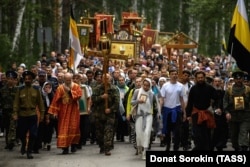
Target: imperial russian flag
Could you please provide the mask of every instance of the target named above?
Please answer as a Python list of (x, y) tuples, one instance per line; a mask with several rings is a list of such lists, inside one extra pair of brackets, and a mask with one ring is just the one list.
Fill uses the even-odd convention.
[(233, 16), (231, 24), (230, 37), (229, 35), (228, 51), (236, 61), (239, 68), (244, 71), (248, 72), (250, 75), (250, 35), (248, 21), (244, 0), (238, 0)]

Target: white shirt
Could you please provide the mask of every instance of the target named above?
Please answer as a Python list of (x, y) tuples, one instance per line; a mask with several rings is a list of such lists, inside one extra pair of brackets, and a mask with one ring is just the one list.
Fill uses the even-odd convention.
[(170, 108), (174, 108), (181, 105), (180, 98), (181, 97), (183, 97), (185, 93), (185, 91), (184, 87), (181, 83), (177, 82), (174, 84), (170, 83), (172, 82), (167, 82), (162, 86), (161, 91), (162, 97), (164, 98), (164, 102), (163, 106), (166, 107)]
[(188, 98), (189, 93), (192, 86), (189, 86), (191, 85), (187, 82), (188, 83), (183, 84), (184, 90), (184, 94), (183, 99), (185, 104), (187, 104)]

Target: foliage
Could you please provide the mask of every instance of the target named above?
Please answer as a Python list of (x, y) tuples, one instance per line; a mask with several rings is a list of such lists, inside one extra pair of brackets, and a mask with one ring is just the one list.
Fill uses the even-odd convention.
[[(14, 61), (20, 61), (32, 66), (42, 53), (42, 46), (37, 41), (36, 29), (39, 27), (51, 27), (52, 29), (53, 42), (47, 45), (47, 55), (49, 55), (49, 51), (55, 50), (61, 52), (66, 48), (68, 48), (68, 39), (70, 8), (70, 4), (74, 4), (74, 12), (76, 20), (79, 21), (80, 17), (84, 15), (84, 11), (87, 9), (92, 17), (96, 12), (103, 12), (115, 15), (115, 27), (119, 27), (121, 19), (121, 12), (130, 10), (135, 0), (105, 0), (107, 8), (103, 7), (103, 0), (62, 0), (62, 4), (56, 4), (59, 0), (55, 1), (47, 0), (26, 0), (26, 7), (21, 32), (21, 36), (19, 37), (18, 48), (12, 53)], [(229, 35), (229, 29), (233, 11), (235, 7), (237, 0), (230, 1), (226, 0), (161, 0), (162, 6), (159, 5), (156, 0), (137, 0), (137, 5), (138, 13), (140, 16), (144, 10), (145, 12), (146, 22), (151, 24), (153, 30), (157, 24), (157, 11), (160, 7), (162, 14), (161, 32), (173, 32), (180, 31), (188, 34), (191, 28), (198, 22), (200, 23), (199, 40), (199, 47), (198, 52), (205, 55), (212, 56), (220, 53), (221, 40), (221, 36), (225, 36), (226, 40)], [(10, 55), (9, 48), (13, 39), (17, 22), (17, 18), (20, 7), (20, 0), (0, 0), (0, 10), (1, 14), (0, 33), (3, 33), (0, 39), (5, 47), (1, 46), (1, 63), (7, 59), (3, 55), (7, 56)], [(58, 43), (56, 36), (58, 28), (57, 22), (56, 21), (58, 6), (62, 7), (63, 16), (62, 21), (62, 42)], [(194, 18), (194, 24), (189, 23), (189, 18)], [(245, 4), (249, 5), (250, 0), (245, 0)], [(59, 44), (63, 50), (57, 50)], [(182, 11), (178, 11), (182, 3)], [(223, 25), (226, 31), (221, 31)], [(33, 5), (32, 1), (36, 1)], [(32, 35), (35, 38), (31, 39)], [(3, 47), (5, 51), (3, 52)]]
[(10, 61), (11, 46), (11, 42), (9, 36), (6, 34), (0, 34), (0, 44), (1, 42), (0, 49), (0, 67), (2, 67), (4, 69), (8, 68), (7, 65), (9, 64), (5, 63)]

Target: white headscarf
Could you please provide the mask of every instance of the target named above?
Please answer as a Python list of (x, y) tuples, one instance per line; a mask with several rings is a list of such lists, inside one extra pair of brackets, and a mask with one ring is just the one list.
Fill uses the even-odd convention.
[(160, 77), (158, 83), (159, 86), (159, 82), (162, 81), (166, 82), (168, 80), (164, 77)]
[[(49, 82), (45, 82), (43, 85), (42, 89), (42, 93), (45, 98), (47, 107), (50, 106), (50, 101), (48, 95), (48, 93), (50, 93), (52, 90), (52, 84)], [(47, 92), (44, 91), (45, 86), (49, 84), (50, 86), (51, 84), (51, 88), (47, 94)]]
[(152, 83), (151, 79), (147, 78), (145, 78), (142, 83), (145, 81), (148, 81), (150, 85), (150, 89), (149, 89), (150, 91), (152, 87)]

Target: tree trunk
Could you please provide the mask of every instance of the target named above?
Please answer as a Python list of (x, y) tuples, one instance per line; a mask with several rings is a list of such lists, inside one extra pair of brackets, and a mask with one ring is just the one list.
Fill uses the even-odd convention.
[(193, 16), (189, 16), (188, 18), (188, 22), (190, 26), (190, 29), (188, 35), (191, 39), (195, 39), (195, 31), (194, 20)]
[[(35, 29), (35, 19), (36, 18), (32, 17), (35, 13), (36, 12), (34, 7), (36, 3), (36, 0), (32, 0), (31, 2), (33, 7), (31, 14), (32, 15), (31, 18), (31, 22), (29, 23), (31, 28), (30, 29), (29, 41), (30, 45), (29, 51), (29, 55), (30, 55), (34, 54), (32, 53), (34, 45), (34, 41)], [(28, 28), (27, 31), (29, 31)]]
[(182, 18), (183, 4), (182, 0), (180, 0), (179, 9), (179, 17), (178, 21), (179, 19), (178, 23), (178, 27), (177, 27), (179, 32), (180, 30), (181, 32)]
[[(225, 33), (225, 19), (226, 18), (222, 17), (221, 22), (221, 27), (220, 38), (222, 41), (221, 42), (223, 46), (224, 44), (226, 50), (226, 46)], [(225, 52), (222, 48), (221, 51), (221, 55), (223, 55), (224, 54), (225, 56)], [(222, 5), (222, 9), (224, 9), (224, 5)]]
[(55, 30), (56, 36), (55, 34), (56, 40), (56, 50), (60, 52), (62, 52), (61, 48), (62, 38), (62, 9), (63, 7), (62, 0), (56, 0), (55, 9), (55, 20), (56, 24), (55, 25)]
[[(145, 8), (143, 6), (142, 11), (142, 15), (145, 16)], [(145, 3), (145, 0), (142, 0), (141, 6), (142, 4), (142, 7)]]
[[(11, 54), (12, 53), (13, 53), (16, 47), (17, 47), (18, 39), (20, 37), (21, 29), (22, 25), (23, 17), (25, 10), (26, 4), (26, 0), (20, 0), (20, 3), (22, 7), (21, 8), (18, 13), (18, 17), (15, 31), (14, 38), (12, 44)], [(12, 57), (12, 55), (9, 56)]]
[[(195, 24), (195, 38), (192, 38), (198, 43), (199, 43), (199, 39), (200, 29), (200, 23), (197, 19), (197, 22)], [(198, 52), (198, 48), (196, 48), (194, 50), (196, 54)]]
[[(44, 51), (43, 44), (39, 44), (40, 55), (44, 53)], [(43, 24), (42, 19), (39, 19), (38, 22), (38, 28), (42, 28), (43, 26)], [(43, 5), (41, 1), (39, 0), (39, 9), (40, 11)]]
[(157, 19), (156, 28), (160, 33), (161, 28), (161, 24), (162, 12), (163, 1), (162, 0), (158, 0), (158, 2), (156, 2), (160, 5), (159, 6), (157, 9)]
[(216, 33), (214, 35), (215, 39), (218, 39), (218, 30), (219, 32), (218, 27), (218, 22), (215, 22), (215, 29), (214, 33)]
[[(191, 15), (188, 17), (188, 21), (190, 26), (190, 30), (188, 34), (190, 38), (197, 42), (198, 44), (199, 42), (199, 37), (200, 27), (200, 23), (197, 19), (195, 22), (195, 16)], [(194, 53), (198, 53), (198, 48), (194, 48), (193, 51)], [(190, 50), (191, 52), (191, 49)]]
[(137, 7), (138, 1), (136, 0), (132, 0), (134, 1), (132, 9), (134, 10), (132, 11), (138, 11)]
[(103, 0), (102, 4), (104, 11), (108, 11), (107, 8), (107, 1), (105, 0)]

